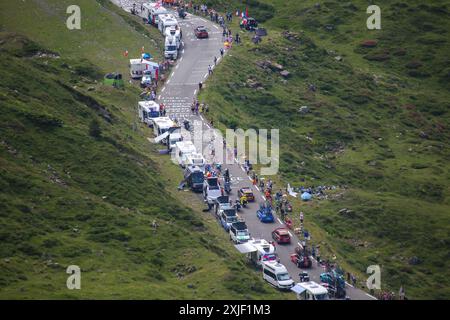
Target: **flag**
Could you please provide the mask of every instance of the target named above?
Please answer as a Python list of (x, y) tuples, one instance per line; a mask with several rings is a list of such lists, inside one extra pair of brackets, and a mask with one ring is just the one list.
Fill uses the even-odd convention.
[(128, 57), (128, 50), (127, 50), (123, 53), (124, 57)]
[(245, 16), (248, 17), (249, 17), (248, 11), (248, 7), (246, 7)]

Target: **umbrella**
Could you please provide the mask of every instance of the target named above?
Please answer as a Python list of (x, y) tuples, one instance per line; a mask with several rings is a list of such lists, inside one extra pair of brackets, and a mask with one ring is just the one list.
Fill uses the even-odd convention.
[(151, 55), (148, 53), (144, 53), (142, 56), (142, 58), (147, 60), (150, 59), (151, 59)]
[(301, 195), (301, 199), (304, 201), (308, 201), (312, 199), (312, 195), (310, 193), (306, 192), (305, 192)]

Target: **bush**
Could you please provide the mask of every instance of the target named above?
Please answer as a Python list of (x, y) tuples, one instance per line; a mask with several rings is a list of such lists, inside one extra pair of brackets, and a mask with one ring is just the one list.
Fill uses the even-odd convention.
[(100, 138), (102, 134), (101, 128), (99, 122), (97, 121), (99, 120), (93, 119), (90, 124), (89, 127), (89, 135), (95, 138)]

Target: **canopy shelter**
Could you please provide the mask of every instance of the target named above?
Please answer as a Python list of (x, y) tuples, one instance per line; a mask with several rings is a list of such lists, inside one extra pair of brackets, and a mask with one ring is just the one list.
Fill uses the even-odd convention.
[(255, 252), (258, 250), (251, 244), (249, 243), (242, 243), (244, 244), (239, 244), (235, 245), (235, 247), (241, 254), (245, 254)]
[(310, 193), (306, 192), (305, 192), (301, 195), (301, 199), (304, 201), (308, 201), (312, 199), (312, 195)]

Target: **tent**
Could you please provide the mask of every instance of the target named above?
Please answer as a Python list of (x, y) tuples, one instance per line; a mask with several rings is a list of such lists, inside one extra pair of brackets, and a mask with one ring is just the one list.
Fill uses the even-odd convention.
[(312, 195), (310, 193), (306, 192), (305, 192), (301, 195), (301, 199), (304, 201), (308, 201), (312, 199)]
[(144, 53), (143, 55), (142, 53), (142, 58), (146, 60), (148, 60), (152, 58), (152, 56), (148, 53)]

